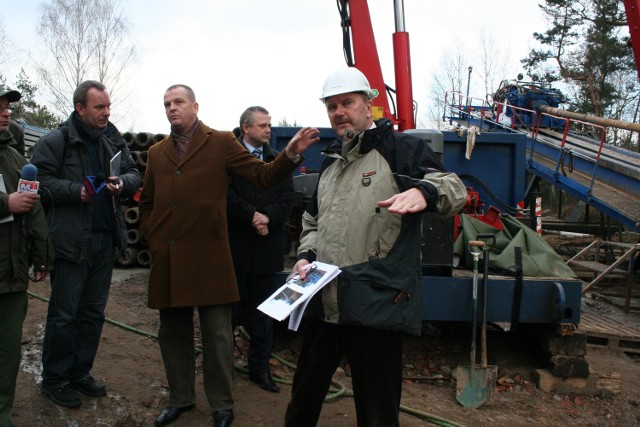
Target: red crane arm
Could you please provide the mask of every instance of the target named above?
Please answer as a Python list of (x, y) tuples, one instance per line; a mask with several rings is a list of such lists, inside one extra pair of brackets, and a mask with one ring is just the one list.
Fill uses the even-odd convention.
[(415, 128), (408, 33), (404, 32), (404, 12), (401, 0), (395, 0), (396, 24), (396, 31), (393, 35), (394, 59), (394, 67), (396, 79), (397, 118), (390, 110), (386, 87), (384, 81), (368, 6), (367, 0), (338, 0), (342, 17), (343, 35), (348, 38), (350, 28), (354, 62), (351, 61), (351, 47), (345, 45), (345, 55), (349, 66), (354, 66), (364, 73), (373, 89), (378, 89), (379, 95), (374, 101), (374, 118), (387, 117), (395, 123), (400, 131)]
[(634, 54), (637, 69), (640, 79), (640, 0), (624, 0), (624, 3), (631, 40), (631, 44)]

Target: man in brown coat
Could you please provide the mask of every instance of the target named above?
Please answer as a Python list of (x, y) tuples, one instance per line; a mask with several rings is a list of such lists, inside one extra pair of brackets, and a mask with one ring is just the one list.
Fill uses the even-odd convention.
[(184, 412), (195, 407), (195, 356), (193, 332), (193, 309), (197, 307), (200, 320), (203, 350), (203, 373), (205, 392), (217, 427), (230, 426), (233, 420), (233, 339), (231, 317), (233, 304), (239, 297), (229, 245), (226, 211), (227, 192), (231, 174), (238, 175), (253, 185), (264, 188), (272, 187), (287, 177), (302, 161), (302, 153), (309, 145), (318, 141), (318, 129), (302, 128), (275, 160), (267, 164), (256, 159), (237, 141), (232, 133), (212, 130), (197, 119), (198, 107), (193, 90), (186, 85), (173, 85), (164, 94), (165, 111), (171, 126), (171, 136), (150, 148), (140, 203), (141, 232), (148, 242), (152, 257), (149, 281), (149, 308), (160, 309), (159, 343), (169, 386), (169, 402), (155, 421), (155, 426), (164, 426), (176, 420)]

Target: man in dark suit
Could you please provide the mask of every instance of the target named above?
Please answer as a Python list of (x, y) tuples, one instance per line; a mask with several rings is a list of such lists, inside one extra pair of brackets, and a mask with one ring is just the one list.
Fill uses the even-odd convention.
[[(256, 308), (275, 291), (274, 274), (283, 270), (285, 243), (285, 224), (293, 202), (294, 192), (291, 176), (272, 189), (259, 189), (237, 176), (232, 176), (228, 197), (228, 218), (230, 243), (241, 299), (236, 308), (237, 317), (243, 319), (250, 337), (248, 359), (249, 379), (265, 390), (278, 393), (279, 389), (272, 378), (269, 365), (269, 360), (273, 344), (273, 320)], [(279, 154), (269, 147), (271, 136), (271, 118), (268, 111), (262, 107), (254, 106), (246, 109), (241, 116), (238, 141), (251, 153), (259, 159), (269, 163)]]

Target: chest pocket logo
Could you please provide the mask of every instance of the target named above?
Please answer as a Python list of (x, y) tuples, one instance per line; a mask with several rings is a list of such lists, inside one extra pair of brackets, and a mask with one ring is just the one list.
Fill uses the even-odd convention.
[(362, 174), (362, 185), (366, 187), (370, 185), (372, 181), (371, 177), (377, 173), (376, 171), (371, 171)]

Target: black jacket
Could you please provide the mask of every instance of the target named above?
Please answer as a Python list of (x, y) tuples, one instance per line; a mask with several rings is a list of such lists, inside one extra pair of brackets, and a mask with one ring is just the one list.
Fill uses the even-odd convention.
[[(271, 189), (260, 189), (253, 186), (241, 178), (234, 175), (231, 179), (228, 195), (228, 221), (230, 245), (233, 257), (234, 267), (237, 272), (260, 274), (268, 274), (278, 272), (283, 270), (286, 230), (286, 224), (294, 199), (294, 190), (291, 176)], [(265, 236), (259, 236), (252, 225), (253, 214), (257, 211), (265, 215), (271, 220), (268, 225), (269, 233)], [(268, 163), (274, 160), (278, 152), (265, 145), (263, 149), (263, 160)]]
[[(51, 229), (51, 234), (57, 257), (77, 262), (84, 258), (92, 229), (93, 203), (82, 203), (80, 196), (84, 179), (88, 174), (92, 176), (88, 151), (74, 122), (75, 111), (67, 121), (61, 124), (59, 128), (40, 138), (36, 144), (31, 163), (38, 167), (38, 178), (42, 189), (42, 199), (47, 211), (47, 216)], [(140, 174), (131, 156), (128, 148), (116, 127), (109, 122), (107, 129), (99, 141), (99, 156), (103, 171), (108, 176), (110, 159), (121, 150), (121, 162), (119, 176), (123, 184), (123, 190), (120, 197), (116, 197), (114, 207), (116, 232), (114, 238), (117, 248), (123, 251), (126, 247), (126, 226), (120, 202), (120, 198), (130, 198), (136, 193), (141, 184)]]

